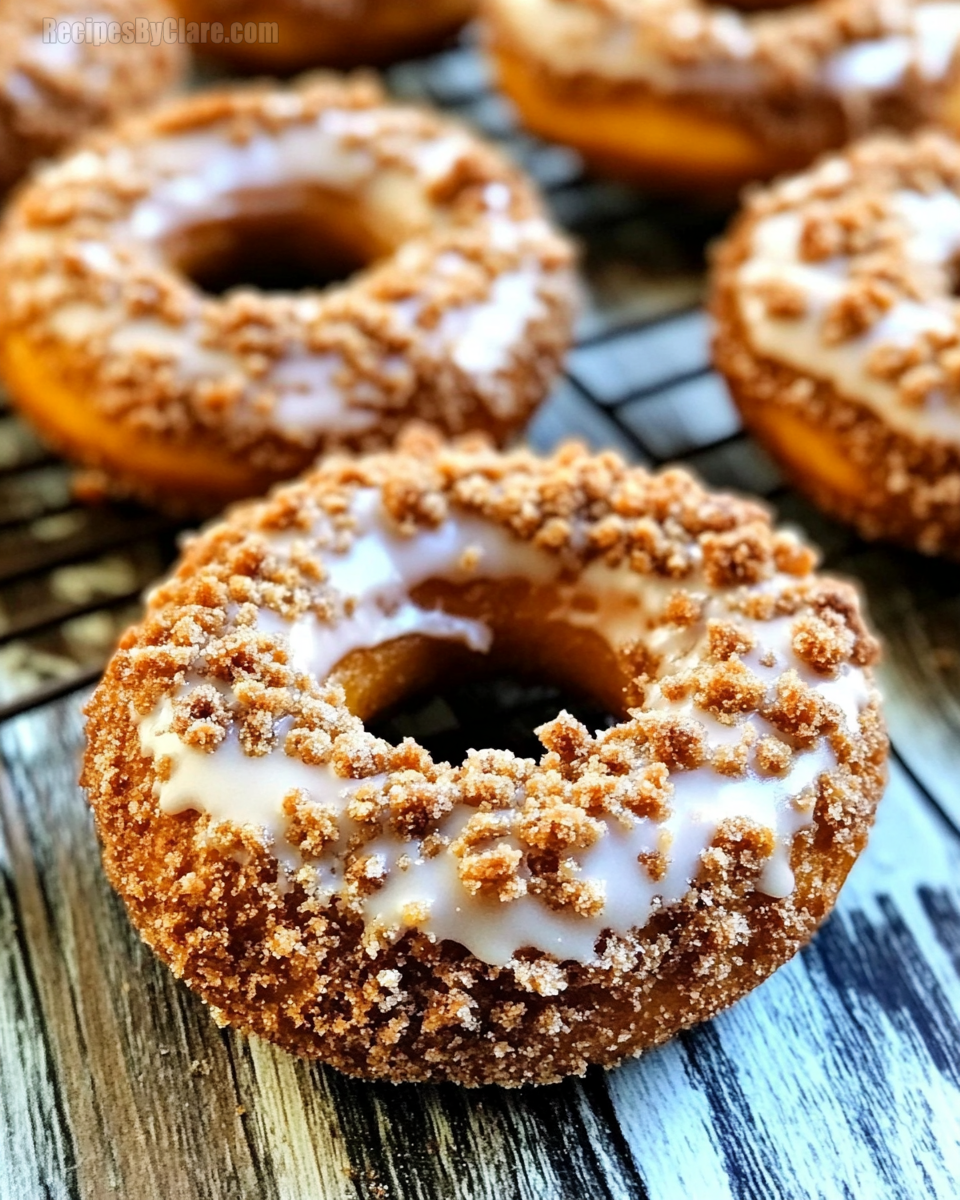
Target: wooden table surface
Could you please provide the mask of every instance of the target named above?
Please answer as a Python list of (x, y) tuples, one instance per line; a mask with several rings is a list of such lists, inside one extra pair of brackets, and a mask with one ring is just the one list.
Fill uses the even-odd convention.
[[(134, 509), (83, 510), (71, 502), (68, 469), (45, 452), (12, 416), (0, 419), (0, 1198), (129, 1196), (131, 1200), (409, 1198), (724, 1200), (728, 1198), (858, 1200), (960, 1196), (960, 577), (957, 567), (861, 543), (786, 491), (765, 455), (745, 439), (721, 384), (707, 369), (707, 322), (698, 310), (703, 242), (722, 226), (715, 216), (650, 203), (625, 189), (583, 181), (573, 155), (515, 134), (506, 105), (489, 93), (478, 56), (466, 47), (391, 73), (393, 89), (452, 107), (505, 141), (544, 186), (560, 219), (582, 237), (588, 286), (586, 309), (568, 374), (530, 428), (531, 441), (544, 448), (571, 433), (649, 464), (681, 458), (713, 484), (759, 493), (824, 547), (829, 567), (860, 580), (886, 647), (883, 681), (894, 746), (890, 783), (869, 848), (855, 867), (835, 913), (804, 952), (735, 1008), (638, 1061), (549, 1088), (509, 1091), (363, 1084), (216, 1028), (204, 1008), (143, 948), (102, 875), (91, 819), (75, 782), (82, 735), (79, 707), (118, 630), (136, 611), (138, 591), (170, 561), (174, 529), (160, 517)], [(449, 720), (469, 723), (471, 712), (450, 701)]]

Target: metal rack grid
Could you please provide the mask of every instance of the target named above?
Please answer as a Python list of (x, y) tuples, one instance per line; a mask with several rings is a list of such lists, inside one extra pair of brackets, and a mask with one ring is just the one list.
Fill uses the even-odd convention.
[[(461, 116), (499, 142), (539, 182), (556, 216), (579, 240), (586, 282), (584, 311), (565, 375), (527, 432), (530, 443), (543, 450), (567, 436), (579, 436), (595, 447), (612, 447), (644, 465), (683, 462), (713, 485), (759, 494), (774, 502), (782, 518), (802, 525), (834, 561), (857, 551), (856, 538), (820, 516), (782, 485), (773, 463), (745, 435), (721, 381), (710, 371), (707, 318), (698, 307), (705, 244), (723, 228), (723, 214), (659, 203), (618, 185), (585, 178), (576, 155), (561, 147), (544, 145), (516, 128), (509, 104), (490, 89), (483, 60), (466, 44), (424, 62), (401, 64), (388, 74), (388, 87), (400, 97), (433, 102)], [(168, 518), (132, 505), (83, 506), (72, 497), (70, 467), (49, 454), (17, 416), (0, 409), (0, 722), (95, 681), (119, 631), (138, 614), (140, 593), (175, 557), (177, 525)]]
[[(492, 90), (483, 59), (469, 43), (430, 59), (398, 66), (387, 73), (388, 89), (401, 98), (430, 102), (460, 116), (501, 144), (539, 183), (558, 221), (578, 238), (586, 282), (583, 312), (566, 373), (528, 430), (528, 441), (541, 450), (573, 435), (596, 447), (611, 447), (648, 466), (683, 462), (711, 485), (757, 494), (774, 503), (782, 519), (799, 525), (823, 548), (828, 565), (869, 551), (847, 530), (824, 518), (783, 485), (773, 463), (745, 434), (721, 380), (709, 370), (708, 319), (699, 307), (705, 246), (723, 228), (724, 214), (659, 202), (618, 185), (585, 177), (576, 154), (562, 147), (546, 145), (518, 129), (509, 103)], [(119, 632), (138, 615), (140, 593), (175, 557), (178, 526), (171, 519), (132, 505), (83, 506), (72, 496), (70, 467), (50, 454), (5, 404), (0, 410), (0, 722), (96, 682)]]

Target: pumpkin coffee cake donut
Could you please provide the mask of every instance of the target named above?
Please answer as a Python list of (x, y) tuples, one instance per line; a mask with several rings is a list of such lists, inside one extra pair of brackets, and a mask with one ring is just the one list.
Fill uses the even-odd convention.
[(805, 166), (818, 154), (878, 126), (910, 130), (936, 118), (960, 122), (958, 40), (960, 36), (960, 4), (931, 0), (820, 0), (804, 3), (719, 5), (707, 0), (485, 0), (491, 46), (502, 84), (530, 128), (544, 136), (570, 144), (598, 169), (661, 189), (727, 193), (746, 182)]
[(715, 358), (750, 429), (775, 457), (791, 480), (830, 513), (853, 524), (865, 537), (891, 539), (925, 552), (960, 557), (960, 307), (955, 297), (960, 250), (960, 145), (941, 133), (927, 133), (913, 140), (876, 137), (820, 164), (816, 169), (753, 195), (716, 256), (713, 305), (716, 318)]
[[(851, 587), (818, 576), (810, 549), (774, 528), (760, 505), (707, 491), (680, 470), (657, 475), (569, 445), (547, 459), (410, 433), (393, 454), (330, 458), (303, 479), (242, 507), (192, 541), (174, 577), (152, 593), (144, 622), (128, 632), (89, 705), (84, 780), (97, 821), (107, 871), (143, 936), (223, 1021), (359, 1076), (485, 1084), (544, 1083), (640, 1052), (737, 1000), (796, 952), (826, 915), (864, 842), (883, 786), (886, 742), (870, 667), (877, 655)], [(369, 733), (364, 722), (411, 691), (499, 664), (591, 693), (613, 713), (612, 726), (594, 733), (563, 711), (537, 731), (544, 750), (538, 762), (481, 745), (459, 763), (437, 762), (412, 739), (393, 746)]]
[(89, 128), (157, 99), (182, 77), (186, 54), (179, 45), (149, 36), (145, 41), (136, 39), (136, 22), (150, 21), (154, 29), (172, 14), (162, 0), (46, 0), (40, 5), (19, 0), (0, 0), (0, 192), (14, 184), (35, 160), (58, 153)]
[(476, 0), (172, 0), (187, 22), (219, 23), (223, 34), (216, 42), (208, 36), (201, 45), (202, 53), (217, 57), (238, 68), (266, 72), (289, 72), (317, 66), (340, 67), (385, 64), (438, 47), (458, 30), (475, 12)]
[[(384, 447), (411, 416), (426, 419), (451, 433), (483, 429), (500, 442), (522, 426), (551, 384), (569, 340), (574, 294), (570, 247), (549, 227), (534, 188), (498, 154), (459, 126), (422, 110), (392, 105), (369, 80), (315, 77), (293, 89), (259, 86), (195, 95), (93, 136), (80, 150), (44, 171), (17, 197), (0, 232), (0, 370), (15, 402), (57, 448), (108, 475), (120, 488), (174, 507), (209, 510), (295, 474), (330, 447)], [(311, 279), (335, 266), (358, 271), (342, 285), (283, 292), (238, 286), (212, 295), (243, 271), (269, 269), (287, 259)]]

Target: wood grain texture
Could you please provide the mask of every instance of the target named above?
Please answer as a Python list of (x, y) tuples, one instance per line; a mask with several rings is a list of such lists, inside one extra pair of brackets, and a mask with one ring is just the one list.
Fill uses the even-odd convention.
[(582, 1197), (665, 1200), (795, 1196), (904, 1198), (954, 1196), (960, 1163), (960, 844), (897, 768), (869, 852), (859, 861), (834, 917), (806, 951), (732, 1011), (643, 1059), (555, 1087), (512, 1092), (363, 1084), (217, 1029), (204, 1009), (141, 945), (103, 878), (89, 814), (74, 781), (81, 731), (75, 696), (21, 717), (0, 732), (5, 769), (0, 785), (4, 878), (0, 1042), (3, 1122), (0, 1196), (222, 1197), (519, 1200)]
[(12, 912), (4, 945), (21, 973), (33, 972), (32, 988), (12, 969), (3, 975), (2, 1011), (26, 1009), (26, 1028), (19, 1045), (30, 1073), (48, 1078), (49, 1104), (37, 1104), (32, 1078), (11, 1083), (8, 1129), (20, 1131), (28, 1117), (38, 1123), (37, 1143), (30, 1155), (0, 1174), (0, 1196), (28, 1196), (31, 1177), (55, 1195), (156, 1197), (490, 1197), (608, 1196), (628, 1200), (645, 1194), (624, 1139), (616, 1133), (602, 1079), (525, 1096), (444, 1088), (368, 1086), (216, 1029), (204, 1007), (164, 970), (137, 938), (102, 874), (91, 819), (74, 780), (82, 727), (74, 697), (20, 718), (0, 734), (6, 770), (0, 778), (0, 811)]
[[(610, 1080), (622, 1122), (634, 1114), (632, 1144), (656, 1195), (917, 1197), (954, 1195), (960, 1172), (960, 1113), (957, 1106), (958, 976), (924, 903), (924, 889), (930, 889), (956, 910), (958, 847), (924, 806), (902, 772), (895, 770), (868, 853), (858, 863), (833, 917), (805, 951), (755, 993), (707, 1027), (685, 1035), (657, 1055), (613, 1073)], [(643, 1146), (672, 1142), (686, 1192), (679, 1188), (668, 1157), (644, 1155)], [(653, 1140), (647, 1123), (660, 1095), (670, 1097)], [(627, 1102), (638, 1085), (645, 1102)]]

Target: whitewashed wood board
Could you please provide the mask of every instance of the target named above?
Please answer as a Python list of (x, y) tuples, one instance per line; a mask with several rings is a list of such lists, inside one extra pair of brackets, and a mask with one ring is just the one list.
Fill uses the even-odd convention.
[(203, 1007), (142, 947), (102, 875), (90, 818), (74, 780), (81, 732), (75, 697), (19, 718), (0, 733), (3, 891), (0, 895), (0, 1196), (7, 1197), (413, 1197), (577, 1197), (855, 1197), (859, 1200), (956, 1195), (960, 1164), (960, 844), (897, 767), (869, 850), (857, 865), (835, 915), (806, 951), (732, 1011), (639, 1061), (550, 1088), (515, 1092), (365, 1084), (216, 1029)]

